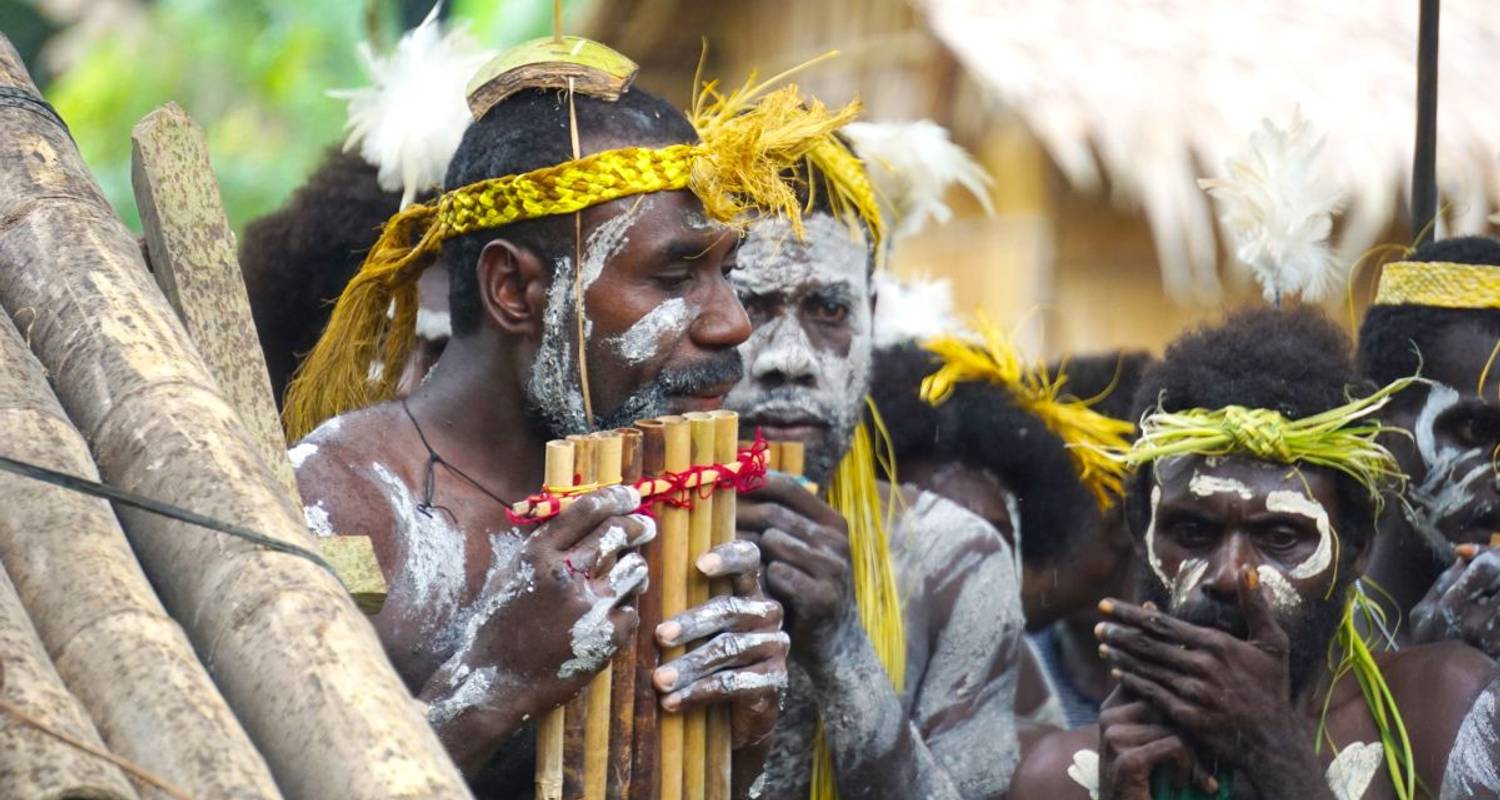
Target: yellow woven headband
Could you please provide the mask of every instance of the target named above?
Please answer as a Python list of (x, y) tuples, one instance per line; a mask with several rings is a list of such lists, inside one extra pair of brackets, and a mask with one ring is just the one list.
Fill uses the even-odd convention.
[(1417, 305), (1457, 309), (1500, 309), (1500, 266), (1476, 265), (1445, 262), (1394, 262), (1384, 266), (1378, 287), (1375, 305)]

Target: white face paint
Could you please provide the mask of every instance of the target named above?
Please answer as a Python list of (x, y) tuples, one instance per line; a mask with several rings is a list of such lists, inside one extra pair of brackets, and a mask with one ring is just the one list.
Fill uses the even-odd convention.
[(1159, 485), (1153, 485), (1150, 500), (1150, 518), (1145, 537), (1149, 565), (1163, 587), (1169, 591), (1173, 589), (1174, 582), (1165, 572), (1160, 558), (1157, 554), (1155, 546), (1157, 517), (1157, 510), (1161, 496), (1161, 490)]
[(1306, 559), (1287, 572), (1288, 577), (1301, 580), (1307, 579), (1323, 573), (1332, 564), (1333, 550), (1333, 531), (1326, 507), (1301, 492), (1289, 490), (1277, 490), (1267, 494), (1266, 509), (1272, 513), (1294, 514), (1304, 516), (1314, 521), (1319, 534), (1319, 541), (1313, 553)]
[(634, 365), (646, 362), (658, 356), (663, 346), (675, 341), (690, 321), (697, 316), (699, 309), (689, 304), (683, 298), (671, 298), (656, 307), (621, 334), (606, 341), (621, 357), (626, 363)]
[(1195, 471), (1190, 481), (1189, 488), (1190, 492), (1196, 496), (1205, 497), (1217, 494), (1234, 494), (1245, 500), (1250, 500), (1254, 493), (1248, 486), (1239, 480), (1211, 475), (1202, 475)]
[(1439, 556), (1446, 559), (1454, 557), (1455, 545), (1447, 540), (1441, 529), (1442, 523), (1465, 510), (1473, 499), (1473, 487), (1477, 481), (1493, 475), (1493, 469), (1483, 448), (1462, 449), (1450, 446), (1440, 446), (1437, 441), (1436, 424), (1442, 414), (1460, 402), (1460, 394), (1448, 385), (1435, 384), (1430, 387), (1423, 407), (1413, 425), (1413, 434), (1419, 455), (1425, 466), (1426, 474), (1420, 484), (1409, 484), (1403, 511), (1410, 525)]
[(534, 410), (547, 418), (555, 435), (583, 433), (591, 429), (584, 410), (575, 351), (575, 333), (572, 324), (574, 265), (570, 258), (562, 257), (555, 263), (543, 318), (543, 333), (527, 386), (528, 401)]
[(1190, 558), (1183, 561), (1180, 565), (1172, 587), (1172, 608), (1177, 609), (1183, 604), (1200, 583), (1209, 566), (1208, 562), (1204, 559)]
[(1268, 565), (1259, 565), (1257, 569), (1257, 574), (1262, 584), (1265, 585), (1271, 596), (1271, 603), (1274, 608), (1285, 611), (1295, 610), (1301, 606), (1302, 599), (1294, 587), (1280, 570)]
[[(846, 448), (863, 408), (873, 347), (868, 246), (862, 236), (853, 238), (847, 225), (824, 212), (805, 216), (806, 241), (797, 241), (785, 219), (762, 220), (753, 224), (738, 256), (739, 267), (730, 277), (750, 307), (763, 298), (779, 302), (777, 316), (759, 321), (750, 338), (740, 349), (748, 374), (727, 397), (728, 406), (751, 420), (770, 425), (816, 424), (827, 432), (809, 438), (807, 473), (813, 480), (823, 482)], [(819, 324), (847, 330), (849, 345), (847, 353), (816, 343)], [(808, 317), (804, 309), (825, 306), (846, 310), (843, 322), (824, 322)]]

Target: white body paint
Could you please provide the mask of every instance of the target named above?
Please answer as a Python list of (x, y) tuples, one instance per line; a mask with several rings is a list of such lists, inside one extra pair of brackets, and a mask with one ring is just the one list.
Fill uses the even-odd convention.
[(1189, 488), (1190, 492), (1196, 496), (1205, 497), (1217, 494), (1232, 494), (1237, 495), (1242, 499), (1249, 500), (1253, 495), (1252, 490), (1241, 481), (1231, 478), (1226, 478), (1210, 475), (1201, 475), (1195, 471), (1190, 481)]
[(428, 629), (439, 620), (449, 620), (457, 610), (465, 581), (466, 569), (465, 540), (462, 531), (449, 524), (445, 515), (437, 509), (425, 514), (417, 509), (418, 501), (402, 480), (381, 463), (372, 463), (371, 470), (378, 480), (389, 503), (403, 549), (402, 568), (396, 575), (390, 591), (411, 597), (417, 606), (427, 611), (421, 616)]
[(1323, 573), (1331, 565), (1333, 556), (1333, 532), (1330, 519), (1326, 509), (1322, 504), (1300, 492), (1291, 490), (1277, 490), (1269, 493), (1265, 500), (1267, 510), (1274, 513), (1302, 515), (1313, 520), (1319, 533), (1319, 542), (1312, 554), (1287, 572), (1288, 577), (1301, 580), (1307, 579)]
[(1463, 800), (1474, 797), (1487, 797), (1500, 792), (1500, 734), (1497, 730), (1496, 702), (1500, 687), (1500, 681), (1488, 686), (1476, 700), (1472, 709), (1462, 723), (1454, 742), (1444, 774), (1439, 800)]
[(1067, 769), (1067, 774), (1070, 779), (1086, 790), (1091, 800), (1099, 800), (1100, 786), (1100, 758), (1096, 751), (1088, 749), (1082, 749), (1074, 753), (1072, 763)]
[(664, 302), (642, 317), (623, 333), (608, 340), (609, 345), (629, 364), (639, 364), (650, 360), (659, 354), (663, 344), (676, 338), (677, 334), (699, 311), (681, 298), (672, 298)]
[(1325, 772), (1325, 779), (1337, 800), (1359, 800), (1364, 796), (1376, 773), (1384, 762), (1384, 753), (1382, 744), (1378, 742), (1352, 744), (1340, 750)]
[(1464, 450), (1454, 447), (1441, 447), (1437, 444), (1435, 427), (1439, 416), (1460, 402), (1461, 397), (1455, 389), (1441, 384), (1434, 384), (1430, 388), (1422, 409), (1413, 425), (1413, 433), (1418, 453), (1425, 465), (1426, 475), (1420, 484), (1407, 486), (1408, 503), (1403, 506), (1403, 511), (1412, 527), (1441, 558), (1454, 558), (1454, 545), (1441, 533), (1440, 524), (1449, 517), (1462, 511), (1472, 499), (1472, 487), (1475, 482), (1493, 474), (1494, 469), (1482, 447)]
[(311, 441), (303, 440), (287, 451), (287, 456), (294, 469), (300, 469), (307, 458), (315, 455), (318, 451), (318, 445)]
[(450, 311), (436, 311), (423, 308), (419, 308), (416, 315), (415, 332), (417, 337), (430, 340), (442, 340), (450, 338), (452, 334), (451, 319)]
[(637, 554), (630, 554), (616, 563), (609, 574), (611, 595), (593, 598), (593, 605), (571, 627), (571, 649), (574, 656), (561, 664), (557, 676), (564, 679), (582, 674), (590, 674), (600, 670), (616, 650), (613, 640), (614, 626), (607, 616), (615, 607), (629, 598), (633, 592), (648, 579), (648, 568), (643, 558)]
[(304, 517), (309, 530), (316, 535), (322, 537), (334, 536), (334, 532), (328, 512), (320, 501), (316, 504), (304, 507)]

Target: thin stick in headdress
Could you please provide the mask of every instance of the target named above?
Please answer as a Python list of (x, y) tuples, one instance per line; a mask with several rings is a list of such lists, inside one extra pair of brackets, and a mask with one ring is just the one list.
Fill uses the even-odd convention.
[(1413, 239), (1412, 246), (1416, 248), (1433, 236), (1438, 196), (1436, 168), (1440, 0), (1421, 0), (1419, 22), (1417, 89), (1417, 114), (1412, 176), (1411, 202)]

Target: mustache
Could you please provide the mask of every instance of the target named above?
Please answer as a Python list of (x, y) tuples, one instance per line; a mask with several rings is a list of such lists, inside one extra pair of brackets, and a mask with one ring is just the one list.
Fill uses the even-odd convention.
[(756, 392), (754, 402), (741, 410), (742, 416), (748, 416), (783, 411), (793, 411), (826, 421), (830, 421), (836, 416), (827, 399), (819, 392), (805, 387), (781, 385), (770, 389)]
[(1239, 639), (1247, 639), (1249, 635), (1248, 621), (1238, 605), (1205, 598), (1203, 599), (1191, 600), (1173, 608), (1172, 615), (1181, 620), (1200, 627), (1214, 628), (1225, 632)]
[(651, 383), (665, 396), (697, 395), (726, 384), (739, 382), (744, 376), (743, 360), (737, 349), (728, 349), (697, 363), (684, 367), (663, 369)]

